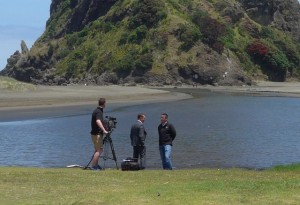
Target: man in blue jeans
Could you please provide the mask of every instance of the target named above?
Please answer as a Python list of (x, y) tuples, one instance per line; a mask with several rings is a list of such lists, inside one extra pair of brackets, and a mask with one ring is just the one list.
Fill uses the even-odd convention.
[(172, 170), (172, 166), (171, 159), (170, 160), (171, 153), (172, 143), (176, 136), (176, 131), (173, 125), (168, 122), (168, 117), (167, 113), (162, 113), (160, 119), (161, 119), (161, 123), (158, 127), (159, 139), (159, 147), (161, 159), (162, 161), (163, 169), (170, 170)]

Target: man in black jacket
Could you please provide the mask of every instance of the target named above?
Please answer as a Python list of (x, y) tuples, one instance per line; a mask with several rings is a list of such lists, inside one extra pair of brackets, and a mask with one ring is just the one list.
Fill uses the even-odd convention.
[(176, 136), (176, 131), (173, 125), (168, 122), (168, 116), (166, 113), (162, 113), (160, 119), (161, 119), (161, 123), (158, 127), (159, 139), (159, 147), (161, 159), (162, 161), (163, 169), (170, 170), (172, 170), (172, 165), (170, 155), (171, 157), (171, 153), (172, 143)]
[(131, 140), (131, 144), (133, 147), (133, 158), (139, 159), (140, 161), (140, 169), (145, 169), (146, 167), (146, 150), (145, 141), (147, 133), (146, 132), (144, 126), (145, 116), (143, 113), (139, 113), (141, 114), (138, 114), (136, 123), (132, 125), (130, 135)]

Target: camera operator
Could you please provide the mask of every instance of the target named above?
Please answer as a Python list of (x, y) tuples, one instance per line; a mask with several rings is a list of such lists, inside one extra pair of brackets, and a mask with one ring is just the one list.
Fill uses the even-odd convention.
[(144, 126), (145, 116), (143, 113), (139, 113), (141, 114), (138, 114), (136, 123), (132, 125), (130, 133), (131, 143), (131, 144), (133, 147), (133, 158), (140, 159), (140, 169), (145, 169), (146, 165), (146, 150), (145, 141), (147, 133), (146, 132)]
[(94, 144), (95, 152), (93, 156), (92, 163), (92, 169), (95, 170), (99, 170), (103, 169), (99, 166), (99, 159), (101, 154), (103, 150), (103, 135), (108, 133), (103, 124), (103, 109), (105, 108), (106, 102), (105, 98), (100, 98), (98, 101), (98, 107), (93, 111), (91, 121), (91, 136), (93, 144)]

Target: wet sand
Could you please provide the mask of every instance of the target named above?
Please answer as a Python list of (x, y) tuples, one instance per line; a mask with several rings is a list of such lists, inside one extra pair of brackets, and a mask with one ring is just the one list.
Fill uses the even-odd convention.
[(198, 86), (199, 89), (204, 89), (209, 90), (213, 92), (217, 92), (236, 93), (245, 95), (266, 96), (271, 96), (292, 97), (300, 97), (300, 82), (274, 82), (258, 81), (257, 80), (256, 85), (248, 86)]
[(162, 90), (133, 86), (135, 87), (123, 86), (79, 86), (38, 86), (35, 90), (23, 91), (16, 91), (0, 90), (0, 110), (24, 109), (29, 108), (66, 106), (96, 104), (100, 96), (106, 98), (108, 103), (143, 103), (169, 101), (190, 98), (191, 96), (183, 93), (171, 92)]
[(97, 106), (98, 100), (101, 96), (107, 99), (107, 107), (108, 109), (114, 105), (120, 105), (125, 106), (137, 104), (161, 102), (165, 102), (191, 98), (192, 96), (184, 93), (176, 92), (172, 92), (161, 90), (135, 86), (131, 87), (127, 86), (79, 86), (37, 86), (35, 90), (19, 91), (0, 90), (0, 121), (22, 120), (29, 119), (34, 119), (48, 117), (53, 117), (63, 115), (77, 115), (83, 112), (89, 112)]
[(93, 107), (97, 106), (97, 101), (99, 97), (105, 97), (108, 104), (119, 104), (130, 105), (148, 103), (172, 101), (193, 98), (190, 94), (189, 90), (208, 90), (212, 92), (218, 92), (235, 93), (245, 95), (270, 96), (279, 96), (300, 97), (300, 82), (286, 82), (282, 83), (272, 82), (257, 82), (256, 85), (250, 86), (197, 86), (197, 88), (190, 86), (185, 86), (177, 87), (171, 86), (152, 88), (140, 86), (82, 86), (78, 85), (70, 86), (37, 86), (35, 90), (23, 91), (16, 91), (0, 90), (0, 121), (22, 118), (30, 116), (44, 116), (50, 113), (68, 112), (71, 113), (83, 107)]

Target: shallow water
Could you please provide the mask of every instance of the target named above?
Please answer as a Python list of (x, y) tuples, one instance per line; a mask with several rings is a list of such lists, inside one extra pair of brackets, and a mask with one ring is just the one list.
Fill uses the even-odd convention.
[[(161, 113), (166, 111), (169, 115), (169, 120), (177, 130), (177, 134), (172, 151), (173, 166), (178, 169), (186, 168), (207, 167), (223, 168), (232, 167), (241, 167), (255, 169), (261, 169), (283, 164), (300, 163), (300, 130), (299, 126), (300, 98), (278, 97), (263, 97), (243, 96), (197, 91), (198, 98), (173, 102), (125, 106), (108, 104), (104, 114), (118, 118), (117, 128), (111, 133), (119, 165), (123, 159), (132, 155), (132, 149), (129, 138), (130, 126), (134, 123), (139, 112), (145, 112), (147, 117), (145, 124), (148, 135), (146, 140), (147, 152), (147, 167), (154, 169), (161, 167), (158, 148), (158, 139), (157, 128)], [(63, 110), (45, 113), (43, 115), (36, 113), (30, 117), (9, 119), (0, 116), (0, 166), (61, 167), (72, 164), (86, 165), (90, 159), (93, 151), (89, 133), (90, 129), (90, 116), (95, 106), (79, 106), (72, 110)], [(112, 160), (106, 160), (106, 167), (115, 167)]]

